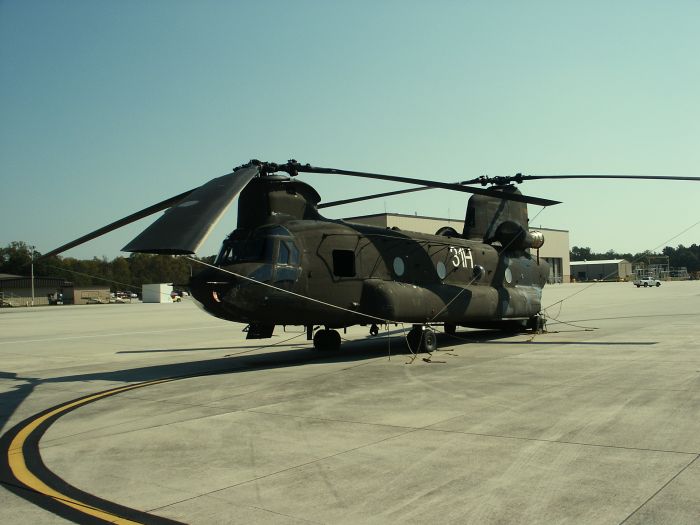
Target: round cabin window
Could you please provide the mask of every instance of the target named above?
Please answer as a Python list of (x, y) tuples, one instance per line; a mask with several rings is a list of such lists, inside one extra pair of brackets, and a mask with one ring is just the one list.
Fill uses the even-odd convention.
[(508, 284), (512, 283), (512, 273), (510, 268), (506, 268), (504, 277), (507, 284), (508, 282)]
[(447, 273), (445, 264), (441, 261), (438, 261), (436, 265), (436, 269), (438, 277), (442, 280), (443, 279), (445, 279)]
[(393, 269), (395, 274), (400, 277), (404, 274), (405, 270), (405, 264), (402, 258), (400, 257), (396, 257), (393, 262)]

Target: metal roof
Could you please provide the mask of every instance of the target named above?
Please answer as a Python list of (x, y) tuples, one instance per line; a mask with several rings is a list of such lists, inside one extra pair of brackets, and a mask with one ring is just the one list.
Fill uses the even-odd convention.
[(571, 261), (570, 264), (572, 266), (576, 266), (594, 264), (618, 264), (622, 262), (628, 263), (627, 259), (612, 259), (608, 260), (597, 260), (575, 261)]

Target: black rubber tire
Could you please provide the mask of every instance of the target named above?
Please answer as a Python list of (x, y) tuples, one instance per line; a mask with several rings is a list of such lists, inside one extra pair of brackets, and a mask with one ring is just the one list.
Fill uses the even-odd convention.
[(413, 329), (406, 335), (406, 340), (410, 351), (417, 354), (421, 350), (422, 346), (421, 342), (422, 336), (421, 331)]
[(423, 331), (422, 338), (422, 343), (423, 351), (429, 353), (433, 352), (437, 350), (437, 338), (435, 333), (431, 329), (427, 329)]
[(340, 350), (341, 342), (340, 334), (335, 330), (329, 330), (323, 329), (318, 331), (317, 331), (313, 338), (314, 348), (319, 351), (330, 352)]

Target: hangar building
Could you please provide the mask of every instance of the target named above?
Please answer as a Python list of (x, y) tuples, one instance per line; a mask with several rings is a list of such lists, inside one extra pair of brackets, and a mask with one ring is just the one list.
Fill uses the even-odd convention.
[(632, 267), (632, 263), (624, 259), (612, 259), (610, 260), (576, 261), (571, 262), (571, 277), (577, 281), (621, 281), (628, 280), (633, 274)]
[(33, 303), (32, 299), (32, 281), (30, 277), (5, 274), (0, 274), (0, 305), (9, 307), (26, 306), (42, 306), (52, 304), (87, 304), (96, 302), (105, 303), (109, 302), (110, 296), (109, 286), (98, 285), (84, 286), (76, 286), (71, 282), (62, 278), (46, 277), (34, 277)]
[[(388, 228), (396, 227), (402, 230), (433, 234), (441, 228), (446, 226), (454, 228), (457, 232), (463, 232), (464, 220), (430, 217), (392, 213), (381, 213), (369, 215), (345, 218), (344, 221)], [(544, 228), (531, 228), (531, 230), (541, 231), (544, 235), (546, 241), (540, 250), (540, 257), (545, 259), (550, 265), (550, 272), (549, 283), (555, 283), (570, 282), (569, 231)]]

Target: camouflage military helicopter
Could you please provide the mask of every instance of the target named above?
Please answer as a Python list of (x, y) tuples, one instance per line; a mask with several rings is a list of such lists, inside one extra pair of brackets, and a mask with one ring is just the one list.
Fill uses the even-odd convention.
[[(700, 180), (692, 177), (573, 175), (518, 175), (511, 177), (482, 177), (453, 184), (435, 181), (303, 165), (293, 160), (283, 164), (253, 160), (229, 173), (110, 224), (47, 253), (44, 257), (51, 256), (156, 212), (167, 210), (160, 218), (124, 247), (122, 251), (161, 254), (193, 255), (238, 193), (238, 225), (226, 238), (214, 263), (192, 277), (189, 284), (192, 295), (204, 310), (219, 318), (248, 324), (248, 339), (271, 338), (275, 325), (303, 325), (317, 350), (339, 349), (342, 340), (337, 330), (358, 324), (371, 325), (370, 333), (377, 335), (379, 325), (411, 324), (406, 340), (413, 351), (433, 351), (438, 347), (434, 327), (442, 325), (447, 333), (454, 333), (457, 326), (541, 331), (545, 322), (541, 314), (541, 295), (550, 267), (535, 252), (544, 244), (543, 234), (528, 230), (527, 203), (548, 206), (559, 202), (524, 195), (511, 183), (540, 178), (636, 178)], [(462, 233), (446, 226), (432, 235), (369, 226), (324, 218), (318, 210), (332, 206), (436, 187), (471, 194)], [(299, 173), (325, 173), (416, 184), (417, 188), (325, 203), (311, 186), (297, 179)]]

